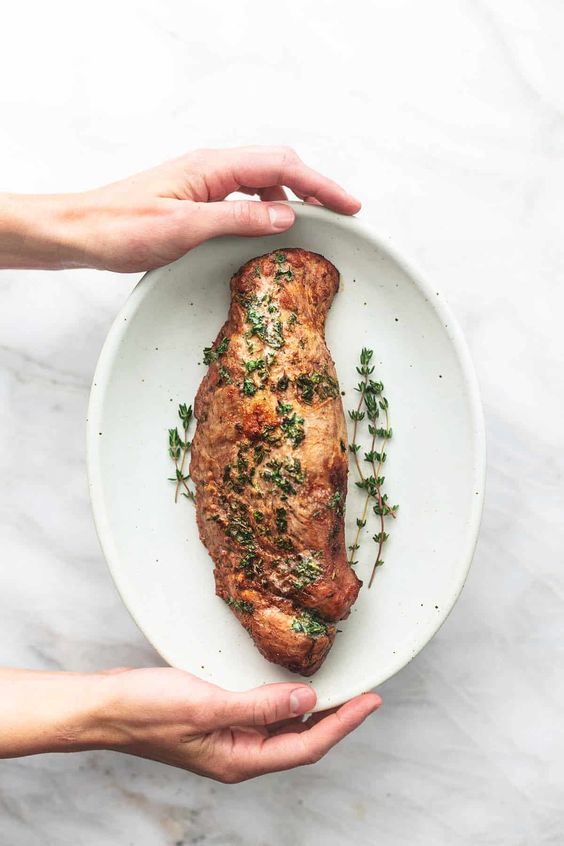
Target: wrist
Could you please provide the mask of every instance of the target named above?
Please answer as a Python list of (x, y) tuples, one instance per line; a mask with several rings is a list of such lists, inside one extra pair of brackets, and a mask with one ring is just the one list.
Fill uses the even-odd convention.
[(86, 709), (84, 738), (94, 744), (91, 748), (114, 750), (119, 750), (126, 747), (132, 738), (128, 720), (128, 707), (127, 696), (124, 690), (123, 675), (133, 671), (127, 668), (121, 668), (95, 674), (92, 678), (92, 683)]
[(60, 269), (88, 266), (82, 247), (85, 224), (88, 213), (81, 194), (33, 195), (0, 194), (0, 267), (15, 268)]
[(104, 674), (91, 674), (0, 669), (0, 758), (15, 757), (46, 752), (62, 752), (104, 748), (106, 739), (104, 716), (105, 701), (103, 680)]
[(55, 685), (60, 682), (60, 688), (53, 687), (53, 695), (56, 700), (54, 714), (51, 751), (79, 751), (109, 748), (112, 739), (108, 723), (108, 717), (110, 712), (105, 673), (63, 673), (56, 674)]

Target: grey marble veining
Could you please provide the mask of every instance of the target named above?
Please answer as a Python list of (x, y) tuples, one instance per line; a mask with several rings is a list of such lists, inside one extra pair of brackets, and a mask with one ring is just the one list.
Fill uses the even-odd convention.
[[(333, 175), (364, 200), (363, 218), (416, 262), (451, 302), (468, 338), (482, 389), (488, 431), (489, 473), (483, 525), (470, 578), (452, 615), (426, 650), (382, 689), (384, 708), (317, 766), (228, 787), (150, 762), (108, 752), (0, 762), (0, 846), (186, 846), (191, 843), (256, 846), (283, 846), (354, 843), (360, 846), (557, 846), (564, 841), (564, 739), (562, 729), (564, 622), (563, 418), (564, 310), (564, 110), (563, 5), (555, 0), (405, 0), (344, 6), (332, 0), (315, 9), (305, 2), (276, 7), (253, 0), (232, 4), (173, 1), (81, 4), (27, 0), (4, 11), (0, 40), (0, 188), (17, 191), (75, 190), (108, 181), (193, 147), (245, 143), (292, 143), (309, 162)], [(161, 661), (133, 624), (114, 589), (95, 536), (87, 493), (84, 424), (92, 370), (113, 316), (138, 278), (86, 271), (54, 273), (4, 271), (0, 275), (0, 662), (5, 665), (92, 670), (113, 665), (151, 665)]]

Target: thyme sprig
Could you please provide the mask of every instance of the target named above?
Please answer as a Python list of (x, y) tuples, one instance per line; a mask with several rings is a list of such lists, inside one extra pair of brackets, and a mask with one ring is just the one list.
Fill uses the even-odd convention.
[[(357, 563), (353, 558), (360, 546), (361, 534), (367, 523), (370, 500), (375, 501), (372, 510), (379, 520), (379, 530), (372, 538), (377, 545), (376, 557), (368, 584), (368, 589), (372, 585), (377, 568), (383, 564), (382, 554), (383, 546), (389, 536), (385, 531), (385, 517), (395, 518), (399, 505), (389, 506), (388, 495), (381, 491), (386, 478), (381, 475), (383, 465), (386, 460), (385, 448), (393, 433), (390, 426), (388, 401), (384, 394), (384, 386), (382, 382), (371, 379), (375, 367), (371, 363), (373, 351), (363, 347), (360, 356), (360, 365), (355, 368), (362, 378), (356, 388), (360, 395), (357, 407), (348, 411), (353, 424), (352, 442), (349, 447), (353, 457), (358, 476), (357, 486), (366, 492), (361, 517), (356, 520), (357, 528), (353, 544), (348, 547), (351, 551), (349, 562), (351, 566)], [(368, 432), (371, 438), (369, 451), (364, 453), (364, 459), (370, 466), (371, 473), (364, 475), (359, 458), (361, 446), (357, 441), (359, 425), (365, 418), (368, 422)], [(384, 418), (385, 426), (379, 425), (381, 414)]]
[[(178, 406), (178, 414), (182, 424), (183, 432), (183, 438), (180, 437), (177, 426), (168, 430), (169, 439), (168, 442), (168, 449), (170, 458), (174, 461), (175, 467), (175, 477), (169, 477), (169, 481), (176, 482), (174, 501), (177, 502), (179, 493), (186, 498), (195, 503), (195, 494), (188, 484), (190, 476), (184, 472), (186, 457), (191, 447), (191, 441), (188, 440), (188, 435), (193, 415), (192, 408), (183, 403)], [(182, 486), (185, 490), (181, 491)]]

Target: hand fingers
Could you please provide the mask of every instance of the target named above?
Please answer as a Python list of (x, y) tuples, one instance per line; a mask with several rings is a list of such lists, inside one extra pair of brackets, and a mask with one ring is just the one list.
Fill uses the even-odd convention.
[(304, 164), (295, 152), (290, 147), (248, 147), (223, 150), (213, 150), (201, 151), (195, 155), (188, 157), (187, 164), (197, 170), (205, 179), (210, 201), (221, 199), (242, 186), (260, 188), (285, 185), (297, 194), (314, 198), (327, 207), (343, 214), (354, 214), (360, 209), (361, 203), (332, 180), (326, 177)]
[(336, 183), (304, 164), (293, 150), (274, 150), (260, 154), (258, 153), (244, 154), (232, 161), (233, 173), (238, 182), (251, 186), (285, 185), (299, 195), (306, 195), (314, 198), (327, 207), (341, 213), (354, 214), (360, 209), (360, 203)]
[(269, 736), (273, 736), (279, 734), (295, 732), (299, 733), (309, 728), (309, 720), (304, 721), (301, 717), (297, 717), (287, 720), (282, 720), (268, 725), (267, 730)]
[(271, 186), (263, 189), (259, 189), (259, 195), (262, 201), (283, 201), (288, 199), (286, 192), (281, 186)]
[(290, 228), (295, 220), (295, 214), (290, 205), (240, 200), (218, 202), (186, 204), (186, 225), (190, 232), (190, 239), (197, 243), (219, 235), (259, 236), (279, 233)]
[(234, 726), (263, 726), (306, 713), (314, 707), (316, 700), (315, 690), (304, 684), (281, 683), (263, 686), (243, 693), (238, 693), (222, 690), (217, 693), (210, 704), (206, 718), (209, 728), (215, 729)]
[(304, 196), (303, 199), (305, 203), (316, 205), (322, 205), (322, 203), (314, 197), (308, 196)]
[(258, 195), (262, 201), (287, 201), (288, 197), (286, 191), (280, 186), (272, 186), (264, 188), (251, 188), (244, 186), (240, 186), (238, 190), (239, 192), (251, 195)]
[(338, 707), (321, 711), (311, 714), (305, 721), (302, 717), (297, 717), (289, 720), (285, 720), (268, 726), (268, 735), (285, 734), (295, 732), (300, 733), (309, 729), (314, 725), (329, 715), (337, 712)]
[(305, 764), (317, 762), (334, 746), (348, 734), (358, 727), (366, 718), (380, 706), (382, 700), (375, 694), (365, 694), (348, 701), (334, 713), (326, 716), (312, 726), (309, 730), (296, 733), (283, 733), (272, 736), (263, 741), (259, 750), (247, 766), (252, 771), (249, 776), (288, 769)]

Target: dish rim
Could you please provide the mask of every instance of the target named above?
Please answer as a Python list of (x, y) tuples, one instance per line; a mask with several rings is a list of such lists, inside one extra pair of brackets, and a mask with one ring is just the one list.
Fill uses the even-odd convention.
[[(466, 340), (457, 319), (443, 296), (436, 297), (436, 288), (430, 284), (411, 258), (407, 259), (368, 225), (354, 216), (344, 216), (323, 207), (297, 201), (287, 201), (295, 210), (297, 217), (311, 219), (332, 218), (335, 227), (353, 230), (376, 249), (390, 257), (424, 296), (441, 321), (460, 364), (463, 383), (469, 402), (471, 429), (474, 439), (472, 469), (478, 495), (472, 498), (472, 504), (468, 516), (468, 546), (464, 567), (447, 603), (441, 606), (441, 615), (437, 617), (435, 625), (420, 638), (414, 638), (414, 646), (409, 657), (404, 656), (391, 663), (384, 674), (364, 677), (348, 688), (344, 699), (338, 695), (332, 705), (344, 702), (356, 695), (373, 689), (394, 676), (412, 661), (435, 636), (450, 614), (459, 598), (469, 573), (478, 540), (485, 495), (486, 473), (486, 442), (485, 423), (477, 376)], [(95, 433), (101, 431), (102, 410), (113, 367), (129, 323), (145, 298), (157, 283), (158, 275), (168, 265), (145, 272), (115, 316), (104, 342), (93, 375), (87, 412), (86, 441), (87, 477), (94, 522), (100, 545), (117, 591), (125, 607), (143, 635), (169, 666), (176, 666), (167, 656), (168, 649), (162, 649), (156, 640), (147, 634), (127, 600), (120, 584), (119, 555), (112, 535), (110, 519), (106, 509), (99, 455), (101, 444)], [(291, 229), (281, 233), (278, 237), (291, 238)], [(315, 676), (306, 681), (297, 676), (300, 682), (315, 684)], [(313, 710), (322, 710), (318, 703)]]

